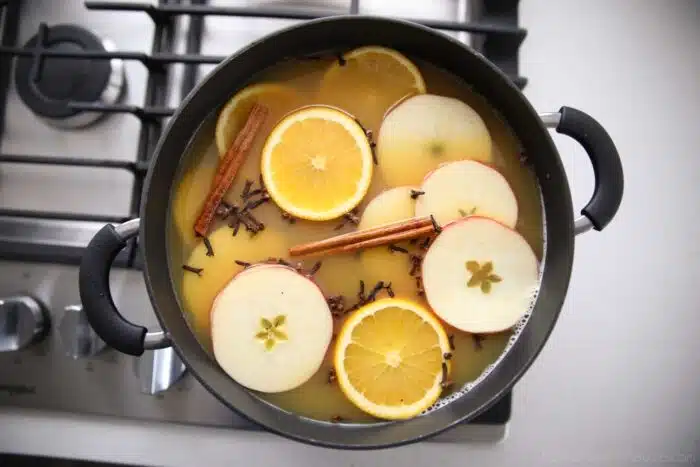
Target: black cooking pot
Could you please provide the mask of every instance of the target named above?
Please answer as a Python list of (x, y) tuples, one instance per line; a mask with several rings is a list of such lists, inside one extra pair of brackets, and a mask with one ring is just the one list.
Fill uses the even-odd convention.
[[(538, 115), (527, 100), (502, 72), (474, 51), (448, 36), (413, 23), (369, 17), (353, 16), (311, 21), (265, 37), (224, 61), (186, 98), (170, 122), (153, 156), (146, 181), (140, 218), (117, 226), (107, 225), (96, 234), (83, 257), (79, 275), (81, 299), (91, 325), (108, 345), (126, 354), (139, 355), (145, 350), (173, 346), (188, 368), (206, 388), (228, 407), (273, 432), (307, 443), (338, 448), (374, 448), (394, 446), (421, 440), (475, 417), (504, 395), (523, 374), (543, 347), (557, 319), (567, 291), (572, 265), (575, 235), (591, 229), (600, 230), (610, 222), (619, 207), (623, 191), (623, 177), (620, 159), (611, 138), (594, 119), (577, 110), (563, 106), (558, 112)], [(171, 194), (181, 158), (202, 122), (258, 72), (285, 59), (330, 50), (346, 50), (363, 45), (386, 46), (431, 63), (460, 77), (486, 99), (502, 116), (517, 135), (537, 175), (543, 199), (546, 241), (541, 288), (529, 321), (510, 350), (488, 376), (463, 396), (440, 409), (407, 421), (348, 425), (314, 421), (276, 408), (232, 380), (198, 342), (180, 308), (169, 272), (169, 254), (165, 239)], [(116, 308), (110, 294), (108, 278), (112, 261), (128, 240), (138, 235), (145, 261), (144, 277), (154, 308), (163, 331), (150, 331), (126, 320)], [(575, 138), (584, 148), (592, 163), (595, 176), (595, 192), (579, 218), (574, 221), (571, 195), (561, 160), (546, 127)]]

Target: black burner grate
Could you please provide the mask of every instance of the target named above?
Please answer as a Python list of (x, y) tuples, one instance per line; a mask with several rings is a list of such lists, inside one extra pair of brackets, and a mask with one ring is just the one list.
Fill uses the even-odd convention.
[[(42, 48), (42, 40), (30, 49), (16, 46), (20, 1), (0, 1), (0, 138), (4, 127), (5, 106), (13, 60), (17, 57), (31, 57), (34, 61), (34, 72), (41, 73), (41, 61), (47, 57), (108, 60), (117, 58), (142, 62), (148, 71), (145, 99), (142, 106), (114, 104), (71, 102), (70, 107), (76, 110), (132, 114), (140, 120), (141, 127), (135, 163), (110, 160), (26, 155), (0, 154), (0, 164), (16, 163), (55, 166), (76, 166), (128, 170), (135, 178), (128, 217), (89, 215), (82, 213), (57, 213), (15, 209), (0, 209), (0, 259), (70, 263), (79, 263), (86, 242), (55, 244), (20, 233), (32, 231), (32, 222), (54, 221), (58, 230), (62, 228), (60, 222), (109, 223), (118, 223), (137, 216), (148, 162), (163, 129), (162, 121), (176, 110), (166, 105), (168, 82), (168, 66), (177, 63), (186, 65), (180, 95), (185, 95), (194, 87), (198, 65), (219, 63), (225, 56), (200, 55), (204, 16), (224, 16), (307, 20), (327, 16), (329, 12), (304, 9), (245, 7), (217, 7), (207, 5), (206, 0), (191, 0), (187, 5), (175, 0), (159, 0), (158, 4), (115, 2), (85, 2), (86, 9), (118, 12), (139, 11), (148, 15), (154, 22), (154, 38), (150, 53), (121, 51), (107, 52), (49, 50)], [(474, 37), (474, 47), (500, 68), (522, 89), (527, 80), (518, 74), (518, 51), (527, 31), (518, 26), (518, 0), (469, 0), (474, 14), (471, 21), (413, 20), (421, 24), (441, 30), (468, 32)], [(175, 17), (190, 16), (190, 22), (184, 55), (174, 53)], [(141, 267), (133, 244), (117, 258), (116, 264), (125, 267)], [(357, 14), (360, 9), (360, 0), (350, 0), (348, 13)], [(45, 35), (46, 25), (41, 26), (39, 36)]]

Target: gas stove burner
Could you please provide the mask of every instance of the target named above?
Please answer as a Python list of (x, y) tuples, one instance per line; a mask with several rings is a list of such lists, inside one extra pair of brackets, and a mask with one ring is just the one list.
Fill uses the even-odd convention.
[[(121, 96), (125, 81), (123, 60), (119, 59), (84, 59), (63, 57), (35, 56), (19, 57), (16, 62), (15, 75), (16, 88), (20, 97), (33, 113), (43, 119), (50, 125), (61, 128), (76, 128), (86, 126), (94, 122), (105, 114), (101, 112), (89, 112), (72, 109), (68, 102), (115, 104)], [(23, 46), (29, 50), (39, 46), (44, 50), (67, 52), (91, 51), (96, 52), (115, 51), (116, 47), (110, 40), (101, 38), (90, 31), (74, 25), (57, 25), (50, 27), (42, 24), (38, 33)]]

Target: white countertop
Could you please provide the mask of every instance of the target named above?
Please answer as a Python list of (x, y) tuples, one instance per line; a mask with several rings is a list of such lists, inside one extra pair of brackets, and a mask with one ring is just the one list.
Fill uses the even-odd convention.
[[(0, 413), (0, 452), (18, 452), (155, 465), (286, 465), (323, 466), (377, 465), (436, 466), (557, 465), (700, 464), (700, 378), (696, 375), (700, 341), (698, 333), (700, 294), (700, 216), (695, 211), (700, 204), (700, 5), (697, 1), (627, 0), (522, 0), (521, 22), (529, 31), (521, 52), (521, 73), (530, 79), (525, 92), (540, 111), (555, 111), (562, 105), (578, 107), (601, 121), (616, 142), (623, 160), (626, 182), (624, 202), (617, 217), (603, 233), (591, 232), (577, 239), (575, 264), (567, 302), (553, 335), (533, 367), (516, 386), (508, 438), (500, 444), (427, 443), (378, 452), (338, 452), (297, 444), (267, 434), (25, 413), (16, 411)], [(592, 171), (581, 148), (558, 134), (556, 138), (568, 171), (576, 205), (582, 207), (592, 191)]]

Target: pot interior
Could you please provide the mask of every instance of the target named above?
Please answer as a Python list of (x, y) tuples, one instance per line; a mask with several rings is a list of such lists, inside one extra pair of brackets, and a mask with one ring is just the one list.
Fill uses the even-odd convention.
[[(359, 18), (316, 22), (287, 33), (294, 46), (282, 47), (283, 38), (267, 39), (220, 66), (183, 104), (161, 143), (150, 174), (143, 214), (147, 280), (161, 322), (172, 336), (177, 350), (197, 376), (226, 404), (271, 429), (296, 438), (325, 445), (370, 447), (416, 440), (478, 414), (503, 393), (527, 367), (541, 347), (555, 321), (568, 284), (572, 249), (570, 196), (561, 164), (550, 140), (526, 99), (490, 65), (439, 33), (399, 22)], [(249, 261), (282, 255), (290, 245), (333, 235), (335, 223), (322, 232), (303, 221), (292, 224), (282, 218), (279, 209), (268, 201), (254, 212), (267, 228), (252, 238), (242, 225), (234, 238), (228, 219), (218, 221), (210, 236), (215, 256), (202, 255), (203, 245), (193, 237), (191, 228), (206, 196), (219, 160), (215, 139), (216, 120), (223, 106), (234, 93), (255, 83), (273, 83), (294, 88), (301, 97), (292, 106), (327, 104), (317, 91), (325, 70), (334, 63), (337, 52), (344, 52), (360, 45), (383, 45), (402, 52), (417, 65), (426, 82), (428, 93), (457, 98), (477, 111), (486, 124), (493, 143), (491, 164), (506, 178), (518, 200), (518, 222), (515, 227), (532, 248), (541, 265), (542, 288), (532, 310), (510, 331), (486, 335), (473, 335), (448, 328), (455, 341), (454, 386), (429, 413), (408, 422), (385, 424), (354, 408), (335, 385), (327, 383), (331, 363), (328, 357), (316, 375), (301, 388), (283, 394), (254, 394), (235, 383), (218, 367), (211, 351), (208, 310), (218, 287), (244, 267), (234, 260)], [(336, 258), (324, 258), (317, 279), (324, 293), (352, 296), (360, 278), (370, 280), (358, 273), (362, 257), (348, 255)], [(251, 190), (257, 189), (261, 143), (254, 147), (226, 200), (238, 205), (247, 180), (252, 182)], [(374, 181), (358, 212), (388, 186)], [(358, 438), (349, 428), (378, 430), (376, 441)], [(334, 32), (327, 45), (311, 39), (322, 30)], [(184, 265), (205, 269), (201, 277), (182, 269)], [(154, 271), (154, 264), (168, 264), (168, 275)], [(369, 33), (361, 38), (352, 33), (354, 24)], [(336, 414), (348, 423), (328, 424)], [(281, 46), (279, 51), (263, 50), (272, 44)], [(310, 54), (318, 55), (321, 59), (299, 59)], [(155, 230), (160, 232), (160, 244), (153, 240)], [(276, 121), (284, 114), (283, 109), (271, 118)], [(320, 425), (331, 431), (319, 436)], [(281, 239), (267, 244), (266, 236)], [(182, 157), (172, 158), (179, 146)], [(555, 271), (557, 279), (547, 279)], [(162, 243), (163, 230), (168, 242)]]

